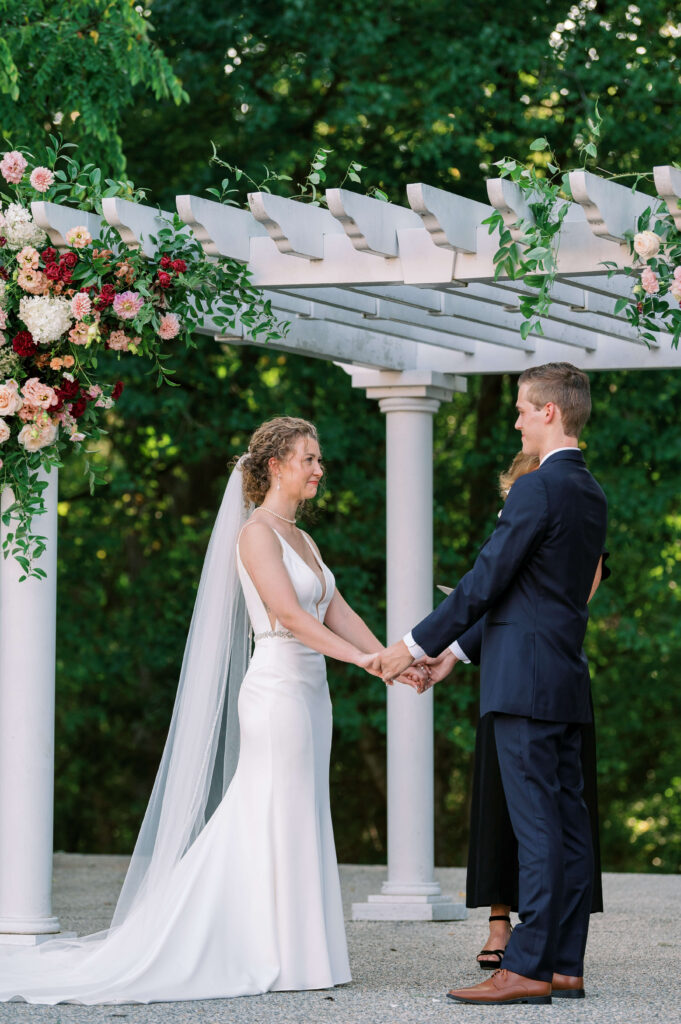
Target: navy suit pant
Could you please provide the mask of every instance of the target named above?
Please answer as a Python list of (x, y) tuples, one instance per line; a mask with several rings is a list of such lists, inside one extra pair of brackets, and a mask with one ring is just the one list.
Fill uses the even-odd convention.
[(499, 764), (511, 822), (519, 847), (519, 924), (513, 931), (503, 961), (504, 968), (535, 980), (550, 981), (554, 973), (582, 977), (593, 887), (593, 857), (589, 815), (582, 796), (583, 783), (580, 759), (580, 726), (576, 724), (551, 722), (504, 714), (495, 714), (494, 723)]

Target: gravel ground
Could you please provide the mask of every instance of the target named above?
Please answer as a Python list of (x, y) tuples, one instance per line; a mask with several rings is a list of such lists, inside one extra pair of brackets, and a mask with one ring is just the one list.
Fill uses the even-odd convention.
[[(681, 1024), (681, 981), (676, 954), (681, 945), (681, 876), (608, 874), (604, 879), (606, 914), (593, 916), (586, 967), (587, 998), (583, 1001), (554, 1001), (553, 1005), (482, 1008), (452, 1003), (444, 998), (447, 988), (475, 983), (485, 978), (473, 960), (485, 937), (486, 910), (471, 911), (468, 921), (448, 923), (350, 922), (350, 904), (378, 891), (386, 869), (372, 866), (341, 866), (353, 983), (333, 990), (302, 993), (278, 993), (227, 1000), (100, 1007), (59, 1006), (43, 1007), (17, 1003), (0, 1005), (0, 1022), (47, 1024), (282, 1024), (454, 1024), (490, 1014), (503, 1024), (528, 1024), (549, 1018), (553, 1024), (648, 1024), (654, 1022)], [(64, 928), (83, 933), (106, 928), (125, 869), (126, 857), (56, 854), (54, 904)], [(444, 891), (462, 899), (465, 880), (464, 869), (448, 868), (435, 872)]]

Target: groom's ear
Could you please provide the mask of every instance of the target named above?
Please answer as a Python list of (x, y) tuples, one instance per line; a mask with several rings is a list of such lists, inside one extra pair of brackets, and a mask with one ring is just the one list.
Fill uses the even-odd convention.
[(554, 402), (547, 402), (544, 407), (545, 421), (547, 424), (556, 422), (558, 420), (562, 420), (562, 416), (559, 408)]

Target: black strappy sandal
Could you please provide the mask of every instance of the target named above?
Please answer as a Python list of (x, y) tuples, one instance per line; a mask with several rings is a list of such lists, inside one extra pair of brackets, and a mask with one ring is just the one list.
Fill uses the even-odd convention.
[[(495, 970), (500, 969), (505, 952), (505, 949), (483, 949), (477, 956), (479, 957), (484, 955), (497, 957), (496, 961), (490, 960), (484, 961), (476, 960), (482, 970)], [(487, 918), (490, 922), (499, 920), (508, 922), (510, 926), (510, 916), (506, 915), (494, 915)], [(511, 925), (511, 933), (513, 929)]]

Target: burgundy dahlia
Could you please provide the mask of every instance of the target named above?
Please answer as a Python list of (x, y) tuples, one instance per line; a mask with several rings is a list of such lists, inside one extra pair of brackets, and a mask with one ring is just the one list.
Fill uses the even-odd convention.
[(177, 273), (182, 273), (186, 272), (187, 266), (186, 262), (181, 259), (177, 259), (173, 261), (172, 266), (173, 270)]
[(29, 331), (24, 330), (17, 333), (12, 341), (12, 345), (15, 352), (21, 357), (29, 357), (34, 355), (38, 350), (32, 335)]
[(62, 379), (61, 385), (56, 389), (58, 394), (63, 395), (66, 400), (74, 398), (78, 395), (80, 388), (78, 380), (70, 380), (64, 376)]
[(52, 247), (47, 247), (40, 254), (44, 264), (47, 264), (56, 261), (57, 257), (57, 250)]
[(85, 412), (88, 403), (85, 397), (81, 396), (77, 401), (73, 402), (69, 410), (71, 415), (75, 419), (80, 418)]
[(111, 397), (115, 401), (117, 401), (121, 394), (124, 388), (124, 383), (120, 381), (117, 381), (113, 389)]
[(60, 270), (58, 265), (54, 262), (51, 262), (46, 265), (45, 270), (45, 274), (49, 280), (56, 281), (60, 280)]
[(160, 261), (160, 267), (165, 270), (166, 270), (172, 266), (172, 261), (168, 256), (164, 254)]
[(75, 267), (78, 261), (77, 254), (71, 251), (68, 251), (62, 255), (60, 259), (60, 263), (71, 269)]
[(159, 271), (157, 275), (158, 280), (159, 284), (163, 289), (168, 288), (171, 284), (172, 280), (171, 275), (164, 271)]

